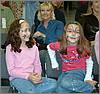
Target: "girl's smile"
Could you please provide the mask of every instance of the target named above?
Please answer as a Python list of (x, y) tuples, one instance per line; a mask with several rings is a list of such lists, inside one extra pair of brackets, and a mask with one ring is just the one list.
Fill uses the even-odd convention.
[(21, 24), (21, 28), (19, 34), (22, 41), (23, 42), (29, 41), (30, 35), (31, 34), (30, 29), (28, 23), (24, 22)]
[(68, 42), (75, 44), (74, 43), (76, 44), (78, 42), (80, 34), (79, 33), (79, 26), (75, 24), (72, 24), (68, 25), (68, 26), (67, 30), (66, 35)]

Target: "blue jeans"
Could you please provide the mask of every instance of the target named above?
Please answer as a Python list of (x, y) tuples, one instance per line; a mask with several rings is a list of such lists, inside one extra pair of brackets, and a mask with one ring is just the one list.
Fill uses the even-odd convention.
[(11, 81), (11, 85), (15, 87), (19, 92), (24, 93), (35, 93), (39, 92), (37, 93), (42, 92), (55, 92), (55, 90), (57, 87), (57, 85), (56, 80), (48, 78), (43, 77), (42, 80), (43, 78), (43, 82), (39, 84), (34, 84), (30, 81), (25, 79), (20, 78), (16, 78), (12, 80)]
[(68, 72), (62, 73), (58, 80), (58, 86), (56, 92), (69, 92), (67, 93), (72, 92), (80, 92), (89, 93), (93, 91), (93, 86), (86, 82), (84, 82), (85, 72), (86, 71), (81, 70), (77, 69), (79, 70), (73, 70)]
[(34, 23), (34, 20), (35, 14), (38, 9), (39, 5), (39, 1), (31, 0), (27, 1), (29, 0), (25, 0), (25, 18), (29, 23), (29, 24), (31, 28)]

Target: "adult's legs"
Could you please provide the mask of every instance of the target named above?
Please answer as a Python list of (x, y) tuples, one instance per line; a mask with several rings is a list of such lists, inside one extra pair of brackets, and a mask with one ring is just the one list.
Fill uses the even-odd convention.
[(45, 61), (46, 57), (45, 59), (46, 55), (46, 50), (40, 50), (39, 52), (40, 58), (42, 69), (42, 75), (44, 78), (46, 74), (45, 65)]
[(52, 78), (56, 79), (58, 74), (58, 71), (56, 69), (52, 69), (50, 57), (47, 50), (40, 50), (40, 59), (42, 67), (42, 76), (48, 75), (47, 76), (48, 78)]
[(97, 92), (99, 88), (99, 64), (98, 64), (95, 52), (94, 46), (91, 47), (92, 51), (92, 59), (94, 63), (93, 64), (93, 80), (97, 81), (97, 84), (95, 85)]
[(92, 59), (94, 63), (93, 66), (93, 72), (94, 80), (98, 82), (99, 84), (99, 65), (97, 61), (95, 51), (94, 46), (91, 47), (92, 51)]

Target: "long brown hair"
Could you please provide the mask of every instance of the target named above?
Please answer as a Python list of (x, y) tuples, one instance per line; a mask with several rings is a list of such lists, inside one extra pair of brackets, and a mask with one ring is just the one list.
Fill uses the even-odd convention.
[(67, 48), (66, 48), (68, 45), (66, 37), (67, 28), (69, 24), (75, 24), (79, 26), (80, 32), (79, 31), (80, 37), (77, 45), (77, 49), (76, 49), (79, 55), (80, 54), (81, 56), (81, 53), (82, 55), (84, 50), (88, 52), (83, 54), (86, 55), (90, 55), (90, 44), (88, 40), (86, 39), (84, 35), (82, 26), (77, 22), (75, 21), (76, 22), (71, 22), (65, 25), (64, 30), (64, 32), (60, 40), (60, 45), (61, 43), (60, 49), (60, 53), (63, 54), (67, 54), (67, 50), (66, 52)]
[[(21, 26), (21, 24), (24, 22), (20, 22), (21, 20), (26, 21), (22, 19), (18, 19), (14, 21), (10, 26), (7, 37), (6, 46), (10, 44), (11, 44), (11, 50), (14, 50), (14, 52), (19, 52), (20, 54), (21, 50), (20, 47), (21, 43), (21, 39), (19, 35), (20, 30)], [(26, 42), (26, 44), (28, 48), (32, 48), (32, 47), (35, 43), (35, 42), (32, 38), (32, 34), (31, 34), (29, 39), (30, 40)]]

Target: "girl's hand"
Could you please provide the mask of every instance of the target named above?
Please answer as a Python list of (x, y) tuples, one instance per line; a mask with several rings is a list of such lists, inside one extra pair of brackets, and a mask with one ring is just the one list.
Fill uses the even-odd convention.
[(41, 73), (34, 73), (35, 79), (33, 77), (33, 83), (38, 84), (36, 83), (41, 83), (42, 81)]
[(97, 82), (93, 80), (87, 80), (84, 82), (86, 82), (92, 85), (93, 86), (95, 86)]
[(29, 81), (30, 80), (34, 83), (38, 83), (42, 82), (41, 78), (41, 74), (39, 73), (31, 73), (29, 77)]
[(33, 72), (32, 74), (31, 72), (28, 78), (30, 80), (35, 79)]
[(37, 81), (41, 80), (42, 79), (41, 74), (42, 73), (34, 73), (34, 77), (35, 76)]

